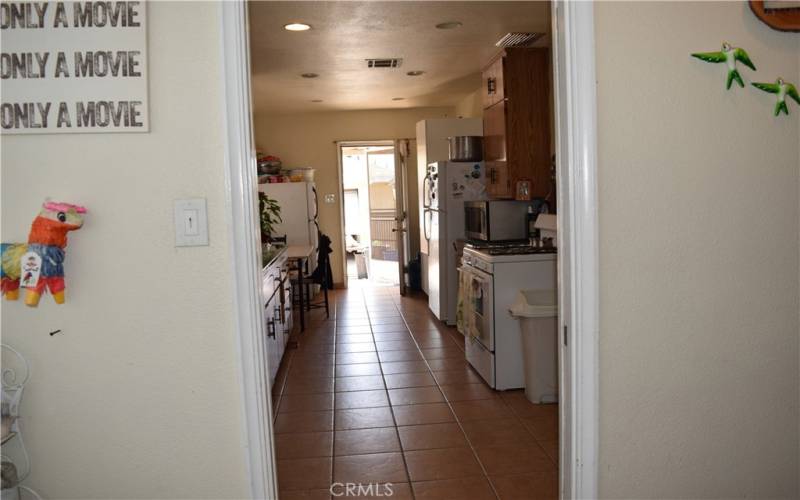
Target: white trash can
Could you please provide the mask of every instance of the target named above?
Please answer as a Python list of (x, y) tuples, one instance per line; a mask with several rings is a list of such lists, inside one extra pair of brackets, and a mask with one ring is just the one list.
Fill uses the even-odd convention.
[(530, 290), (520, 291), (510, 310), (511, 315), (519, 320), (522, 344), (525, 375), (525, 394), (527, 399), (534, 404), (554, 403), (558, 402), (558, 353), (557, 349), (558, 313), (557, 290)]

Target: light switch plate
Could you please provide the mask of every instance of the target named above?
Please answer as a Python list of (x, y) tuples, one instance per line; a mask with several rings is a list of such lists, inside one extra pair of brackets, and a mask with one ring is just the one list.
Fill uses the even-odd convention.
[(324, 199), (325, 203), (330, 204), (336, 203), (335, 202), (336, 196), (335, 194), (325, 194)]
[(206, 204), (206, 199), (202, 198), (191, 199), (175, 200), (174, 205), (175, 239), (175, 247), (194, 246), (205, 246), (209, 244), (208, 235), (208, 228)]

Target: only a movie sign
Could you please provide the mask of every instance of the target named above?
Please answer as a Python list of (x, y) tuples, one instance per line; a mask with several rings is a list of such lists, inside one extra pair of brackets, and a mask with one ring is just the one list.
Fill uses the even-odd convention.
[(4, 134), (95, 133), (102, 132), (149, 132), (146, 36), (146, 5), (144, 1), (24, 2), (11, 2), (3, 0), (0, 4), (0, 31), (2, 46), (0, 69), (2, 100), (0, 107), (0, 123)]

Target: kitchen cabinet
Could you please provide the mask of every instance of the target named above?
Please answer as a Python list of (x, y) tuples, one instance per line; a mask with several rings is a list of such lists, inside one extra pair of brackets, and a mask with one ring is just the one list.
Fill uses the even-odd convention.
[(487, 191), (492, 198), (513, 198), (517, 180), (528, 179), (532, 184), (532, 195), (536, 197), (549, 198), (552, 207), (555, 199), (555, 190), (551, 168), (551, 121), (549, 53), (547, 49), (531, 48), (508, 48), (497, 55), (483, 71), (484, 135), (484, 159), (486, 163)]
[(277, 374), (288, 340), (292, 322), (291, 294), (290, 283), (288, 276), (288, 264), (287, 253), (285, 249), (279, 252), (262, 270), (262, 301), (264, 305), (263, 318), (264, 323), (261, 349), (268, 368), (265, 372), (267, 376), (266, 385), (271, 388)]

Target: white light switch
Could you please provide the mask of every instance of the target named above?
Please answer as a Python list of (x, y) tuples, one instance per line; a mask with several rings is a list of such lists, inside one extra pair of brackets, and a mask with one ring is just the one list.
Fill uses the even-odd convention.
[(208, 231), (206, 201), (204, 198), (175, 200), (174, 205), (174, 215), (176, 235), (175, 246), (203, 246), (208, 245)]
[(325, 203), (330, 204), (336, 203), (335, 202), (335, 194), (325, 194), (324, 199)]

